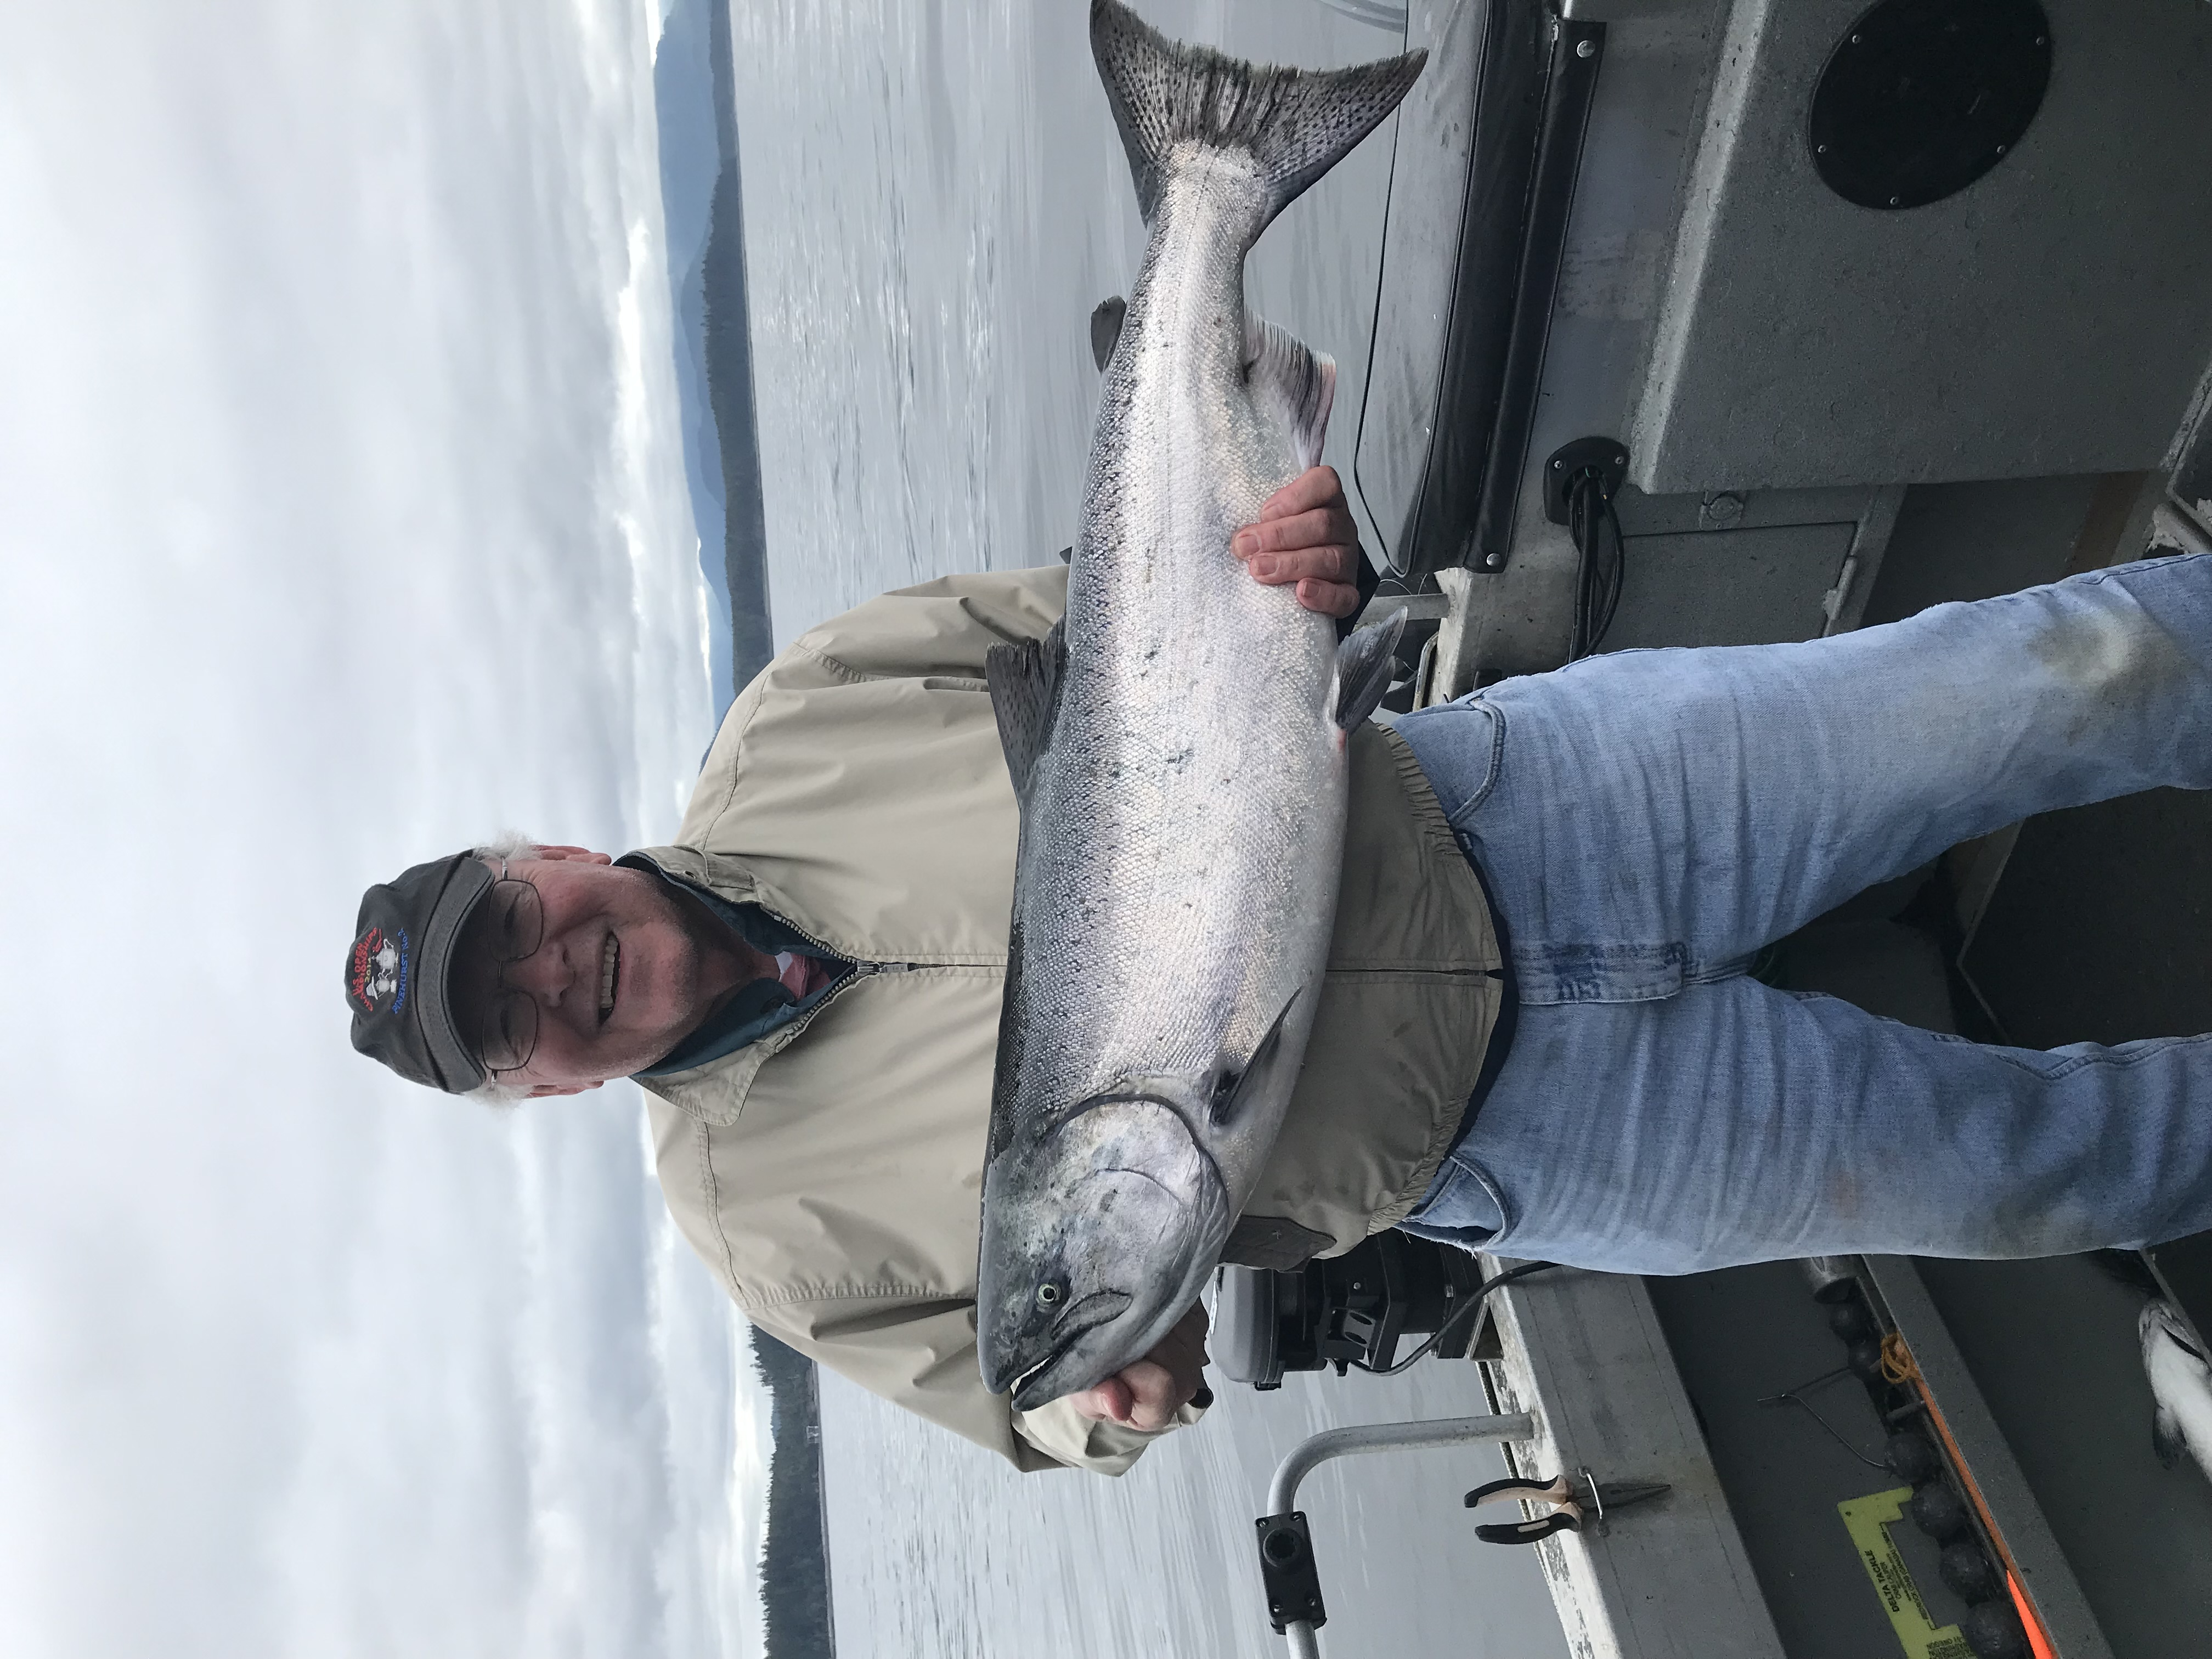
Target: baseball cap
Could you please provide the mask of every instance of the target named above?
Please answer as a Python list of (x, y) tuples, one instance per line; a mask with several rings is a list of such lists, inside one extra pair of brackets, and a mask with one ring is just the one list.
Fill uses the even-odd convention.
[(475, 1042), (462, 1038), (453, 1013), (450, 978), (458, 943), (465, 922), (495, 884), (492, 873), (471, 850), (410, 867), (389, 883), (372, 886), (364, 893), (346, 963), (345, 981), (354, 1047), (412, 1081), (453, 1093), (465, 1093), (481, 1085), (490, 1075), (477, 1056)]

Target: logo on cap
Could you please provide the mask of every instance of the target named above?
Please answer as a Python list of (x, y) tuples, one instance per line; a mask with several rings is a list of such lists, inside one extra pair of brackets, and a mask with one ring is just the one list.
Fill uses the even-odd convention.
[(372, 926), (356, 941), (352, 951), (349, 980), (349, 998), (366, 1013), (396, 1012), (404, 1006), (407, 996), (410, 969), (410, 944), (404, 930), (398, 932), (395, 943), (380, 927)]

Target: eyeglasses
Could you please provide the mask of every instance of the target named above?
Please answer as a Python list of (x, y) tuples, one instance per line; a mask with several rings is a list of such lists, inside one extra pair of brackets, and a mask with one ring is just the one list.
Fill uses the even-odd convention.
[[(544, 925), (543, 904), (535, 885), (526, 879), (507, 878), (504, 860), (488, 900), (488, 945), (503, 981), (503, 968), (533, 956), (542, 942)], [(528, 993), (497, 983), (478, 1036), (478, 1055), (488, 1071), (495, 1074), (526, 1066), (533, 1053), (538, 1035), (538, 1006)]]

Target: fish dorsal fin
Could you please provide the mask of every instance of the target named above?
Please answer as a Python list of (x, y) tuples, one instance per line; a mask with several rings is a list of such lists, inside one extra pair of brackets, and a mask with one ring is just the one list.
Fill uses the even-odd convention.
[(1091, 0), (1090, 28), (1093, 53), (1130, 161), (1140, 211), (1151, 222), (1179, 145), (1244, 152), (1253, 157), (1264, 194), (1263, 225), (1352, 149), (1395, 108), (1422, 70), (1426, 51), (1340, 70), (1313, 71), (1255, 65), (1203, 47), (1176, 44), (1144, 23), (1121, 0)]
[(1215, 1090), (1211, 1115), (1213, 1123), (1223, 1126), (1233, 1121), (1249, 1101), (1256, 1097), (1286, 1057), (1281, 1037), (1288, 1018), (1303, 989), (1294, 990), (1253, 1051), (1252, 1057), (1239, 1073), (1224, 1075)]
[(992, 646), (986, 656), (985, 677), (1017, 799), (1025, 797), (1035, 763), (1049, 744), (1059, 700), (1059, 692), (1066, 657), (1063, 626), (1056, 623), (1042, 640)]
[(1373, 713), (1389, 687), (1395, 650), (1409, 614), (1402, 606), (1380, 624), (1358, 629), (1345, 639), (1338, 648), (1336, 684), (1337, 696), (1334, 720), (1342, 731), (1352, 731)]
[(1319, 463), (1335, 390), (1336, 366), (1330, 356), (1313, 350), (1287, 331), (1255, 316), (1248, 319), (1245, 353), (1245, 377), (1255, 400), (1272, 414), (1289, 436), (1301, 473)]
[(1101, 373), (1104, 371), (1118, 343), (1126, 317), (1127, 301), (1116, 294), (1103, 301), (1094, 308), (1090, 319), (1090, 337), (1095, 365)]

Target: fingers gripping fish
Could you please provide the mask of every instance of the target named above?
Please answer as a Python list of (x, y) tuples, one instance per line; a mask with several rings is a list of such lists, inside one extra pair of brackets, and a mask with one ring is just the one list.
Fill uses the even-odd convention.
[(1266, 225), (1390, 112), (1419, 72), (1425, 53), (1328, 73), (1261, 68), (1168, 41), (1113, 0), (1093, 0), (1091, 37), (1150, 232), (1141, 270), (1110, 341), (1063, 621), (1043, 642), (993, 651), (989, 683), (1021, 813), (1010, 961), (994, 1082), (979, 1270), (978, 1346), (985, 1381), (1024, 1410), (1100, 1382), (1151, 1350), (1197, 1297), (1278, 1133), (1316, 1012), (1335, 900), (1346, 805), (1348, 736), (1386, 689), (1395, 626), (1355, 634), (1340, 652), (1331, 621), (1302, 609), (1291, 589), (1255, 583), (1229, 545), (1272, 493), (1318, 459), (1335, 385), (1333, 362), (1244, 310), (1243, 260)]

